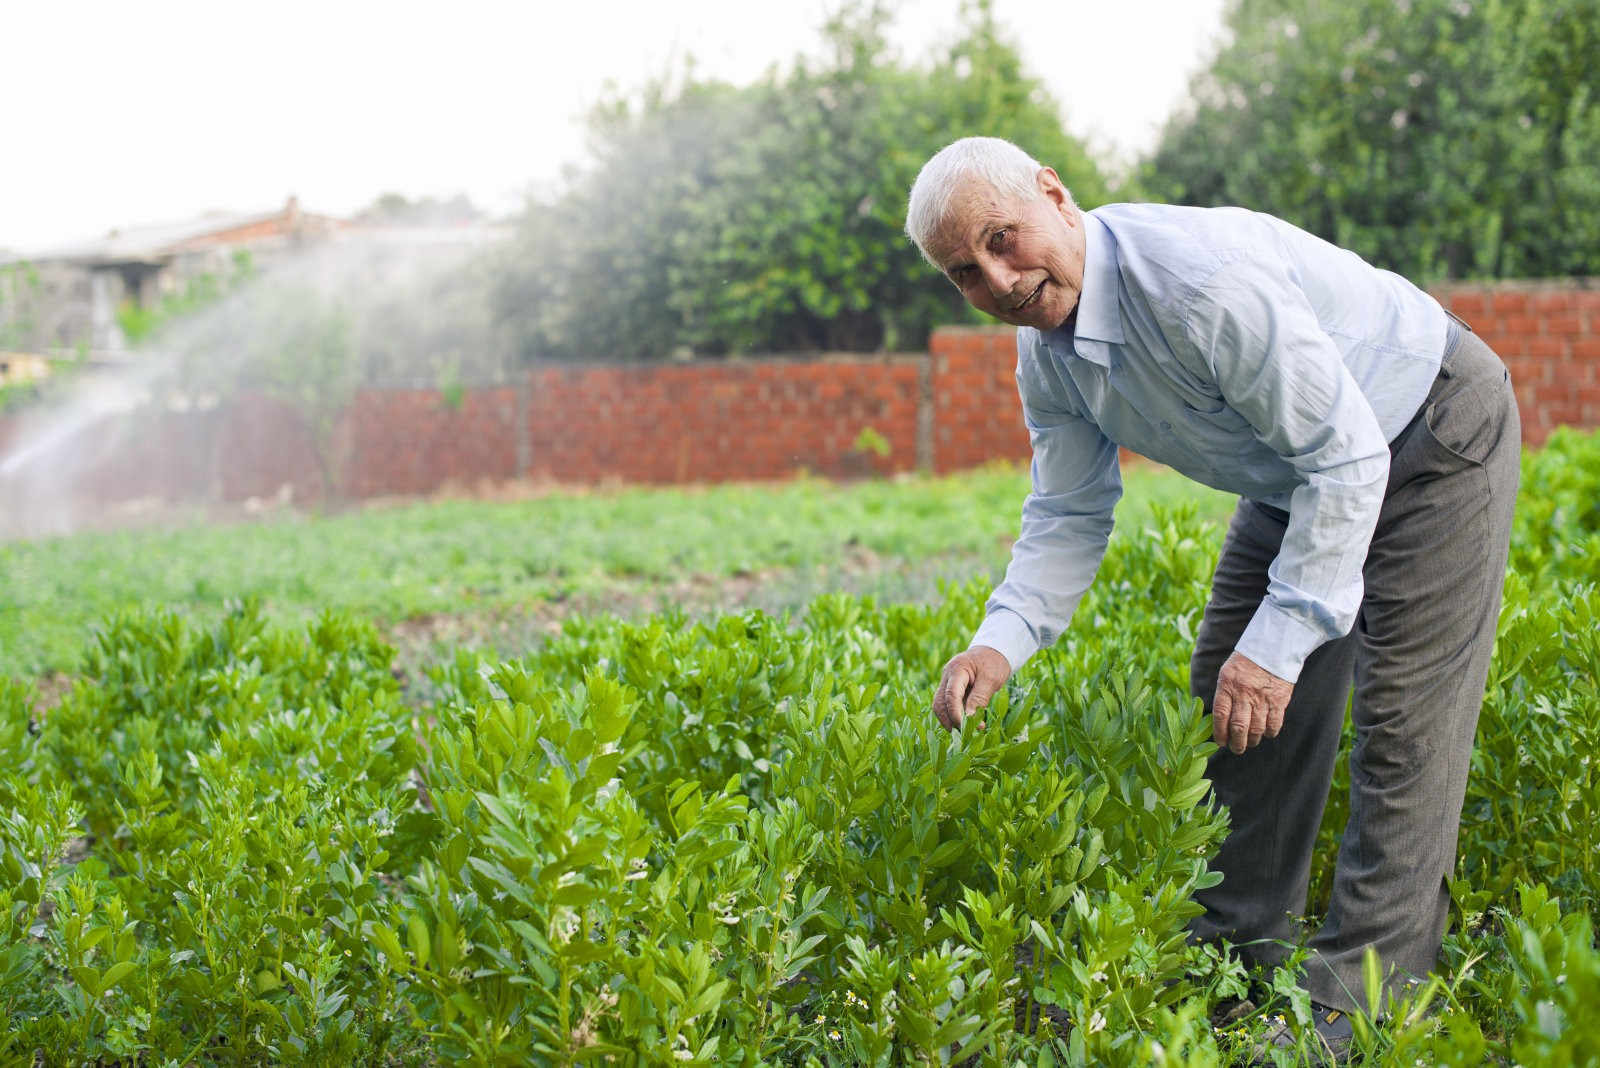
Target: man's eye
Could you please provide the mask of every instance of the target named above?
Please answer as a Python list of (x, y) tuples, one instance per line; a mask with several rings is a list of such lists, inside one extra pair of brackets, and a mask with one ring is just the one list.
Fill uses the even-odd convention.
[(990, 242), (991, 247), (997, 249), (1002, 248), (1005, 244), (1010, 234), (1009, 228), (1002, 228), (997, 230), (991, 235)]

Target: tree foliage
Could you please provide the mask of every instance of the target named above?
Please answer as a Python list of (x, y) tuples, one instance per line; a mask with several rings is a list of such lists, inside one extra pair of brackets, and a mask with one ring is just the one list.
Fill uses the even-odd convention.
[(826, 25), (827, 56), (801, 59), (746, 88), (684, 76), (613, 100), (590, 116), (594, 164), (553, 201), (529, 205), (504, 268), (497, 299), (524, 358), (652, 358), (687, 352), (715, 354), (760, 350), (871, 350), (922, 345), (933, 325), (968, 318), (957, 292), (926, 266), (901, 234), (907, 190), (924, 160), (959, 136), (981, 133), (1010, 138), (1056, 169), (1084, 203), (1104, 201), (1106, 185), (1083, 147), (1063, 131), (1057, 104), (1023, 69), (1016, 48), (1001, 36), (986, 3), (969, 7), (961, 38), (931, 64), (914, 66), (893, 59), (886, 44), (882, 9), (848, 9)]
[(1235, 204), (1275, 213), (1381, 264), (1416, 278), (1557, 276), (1600, 272), (1600, 100), (1595, 72), (1600, 56), (1600, 0), (1234, 0), (1225, 19), (1232, 39), (1193, 84), (1194, 107), (1171, 121), (1142, 178), (1152, 197), (1200, 205)]

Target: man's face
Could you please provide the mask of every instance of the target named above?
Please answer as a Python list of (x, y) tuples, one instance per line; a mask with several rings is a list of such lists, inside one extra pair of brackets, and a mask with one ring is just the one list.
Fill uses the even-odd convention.
[(1038, 173), (1040, 196), (1019, 200), (1002, 195), (982, 181), (972, 182), (957, 191), (946, 220), (929, 243), (928, 252), (974, 307), (1013, 325), (1050, 329), (1061, 326), (1075, 310), (1082, 288), (1084, 245), (1082, 219), (1053, 170), (1046, 168)]

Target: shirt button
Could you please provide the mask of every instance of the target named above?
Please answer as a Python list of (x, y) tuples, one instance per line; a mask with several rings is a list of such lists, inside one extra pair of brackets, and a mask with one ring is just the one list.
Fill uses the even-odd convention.
[(1160, 424), (1161, 429), (1165, 431), (1170, 431), (1172, 427), (1171, 423), (1167, 421), (1162, 421)]

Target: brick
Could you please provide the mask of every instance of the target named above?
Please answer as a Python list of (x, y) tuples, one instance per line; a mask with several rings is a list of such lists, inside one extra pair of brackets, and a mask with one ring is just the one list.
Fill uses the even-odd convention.
[(1529, 356), (1544, 358), (1557, 358), (1566, 354), (1569, 342), (1561, 338), (1541, 336), (1528, 338), (1526, 345), (1526, 350)]
[(1448, 309), (1469, 322), (1487, 317), (1489, 310), (1489, 302), (1486, 294), (1479, 292), (1466, 292), (1456, 291), (1445, 295), (1442, 301)]
[(1497, 292), (1492, 295), (1490, 302), (1492, 313), (1496, 316), (1526, 315), (1529, 311), (1529, 299), (1527, 293), (1517, 292)]
[(1600, 360), (1600, 336), (1575, 339), (1570, 344), (1570, 354), (1574, 359), (1583, 360)]
[(1531, 315), (1506, 315), (1498, 325), (1500, 330), (1511, 335), (1526, 336), (1534, 336), (1541, 333), (1541, 320)]
[(1571, 312), (1577, 308), (1576, 294), (1571, 291), (1551, 291), (1535, 294), (1532, 301), (1532, 309), (1534, 313), (1547, 317), (1551, 315)]
[(1582, 424), (1582, 412), (1581, 407), (1576, 401), (1568, 400), (1558, 403), (1554, 403), (1546, 406), (1541, 413), (1543, 420), (1547, 425), (1556, 426), (1570, 426)]
[(1549, 361), (1534, 360), (1526, 357), (1506, 357), (1504, 361), (1514, 383), (1518, 385), (1541, 383), (1549, 380)]

